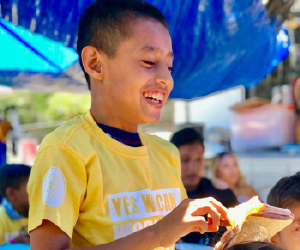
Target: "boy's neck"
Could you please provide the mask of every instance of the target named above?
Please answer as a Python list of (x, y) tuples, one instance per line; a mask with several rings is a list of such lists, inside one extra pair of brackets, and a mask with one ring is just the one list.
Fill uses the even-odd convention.
[(97, 108), (93, 108), (93, 104), (90, 111), (92, 116), (97, 123), (99, 123), (115, 128), (128, 132), (132, 133), (136, 133), (138, 129), (138, 126), (133, 124), (130, 124), (126, 122), (122, 121), (116, 116), (114, 116), (114, 114), (103, 109)]

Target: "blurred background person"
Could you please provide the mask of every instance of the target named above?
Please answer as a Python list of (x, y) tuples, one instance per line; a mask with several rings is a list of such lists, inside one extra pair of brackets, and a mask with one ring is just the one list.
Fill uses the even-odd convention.
[[(183, 184), (186, 189), (188, 197), (193, 199), (200, 198), (212, 197), (221, 202), (225, 207), (232, 207), (238, 204), (237, 199), (232, 191), (225, 185), (227, 187), (218, 189), (213, 186), (211, 181), (207, 178), (203, 177), (205, 165), (204, 152), (205, 150), (203, 137), (193, 128), (186, 128), (177, 132), (172, 136), (171, 141), (179, 150), (181, 163), (181, 176)], [(203, 234), (197, 233), (192, 233), (182, 238), (183, 241), (189, 243), (197, 243), (209, 245), (214, 245), (226, 230), (223, 228), (217, 233), (207, 233)]]
[(30, 173), (30, 167), (26, 165), (20, 164), (12, 164), (10, 165), (4, 165), (0, 167), (0, 192), (3, 198), (0, 208), (0, 244), (9, 243), (24, 243), (29, 244), (29, 235), (26, 231), (28, 219), (29, 207), (29, 203), (27, 191), (27, 185)]
[(272, 239), (273, 242), (289, 250), (300, 250), (300, 172), (298, 172), (292, 176), (284, 177), (279, 180), (271, 190), (267, 198), (267, 204), (274, 206), (281, 208), (288, 209), (294, 214), (294, 218), (293, 222), (275, 235)]
[(12, 128), (11, 124), (5, 119), (1, 120), (0, 121), (0, 166), (6, 164), (6, 148), (7, 150), (6, 143), (6, 138), (8, 133)]
[(245, 178), (242, 174), (237, 160), (234, 154), (230, 152), (224, 152), (216, 155), (215, 163), (212, 169), (212, 173), (214, 177), (211, 181), (214, 187), (219, 188), (225, 188), (225, 187), (229, 188), (233, 191), (239, 202), (244, 202), (250, 200), (254, 196), (258, 196), (258, 194), (251, 185), (248, 184)]
[(221, 202), (224, 206), (229, 207), (235, 206), (238, 202), (234, 194), (228, 187), (228, 185), (223, 185), (218, 189), (213, 186), (211, 180), (202, 176), (204, 176), (205, 163), (204, 154), (205, 149), (203, 137), (193, 128), (186, 128), (177, 132), (172, 136), (171, 141), (179, 150), (181, 162), (181, 177), (189, 198), (201, 198), (212, 197), (216, 199)]
[[(227, 246), (223, 246), (225, 247), (220, 249), (224, 250), (287, 250), (275, 244), (273, 244), (269, 242), (264, 242), (258, 241), (256, 242), (247, 242), (236, 244), (228, 248)], [(217, 250), (219, 249), (215, 249), (213, 250)]]

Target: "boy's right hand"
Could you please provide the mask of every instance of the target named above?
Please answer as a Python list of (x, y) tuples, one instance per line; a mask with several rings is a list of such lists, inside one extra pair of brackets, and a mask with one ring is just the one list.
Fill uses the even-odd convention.
[[(207, 232), (213, 232), (218, 231), (218, 227), (221, 219), (228, 220), (227, 209), (219, 202), (213, 198), (208, 198), (191, 200), (193, 199), (187, 199), (181, 202), (181, 204), (177, 207), (170, 213), (161, 220), (157, 222), (154, 226), (156, 228), (157, 234), (161, 247), (167, 247), (171, 245), (175, 244), (178, 239), (186, 235), (191, 232), (198, 232), (202, 233)], [(212, 224), (210, 224), (205, 220), (204, 215), (207, 215), (212, 218)]]
[[(191, 232), (197, 231), (203, 233), (206, 231), (217, 231), (221, 219), (227, 220), (227, 209), (219, 202), (212, 198), (206, 198), (204, 199), (195, 199), (197, 200), (186, 199), (170, 213), (154, 225), (132, 234), (109, 243), (96, 246), (92, 249), (97, 250), (129, 250), (152, 249), (162, 247), (168, 247), (175, 244), (180, 238)], [(68, 250), (70, 246), (70, 239), (61, 229), (51, 222), (44, 219), (42, 225), (31, 232), (31, 249), (34, 250)], [(205, 220), (204, 215), (207, 215), (212, 218), (212, 224), (210, 224)], [(78, 248), (78, 250), (87, 250), (91, 248)]]

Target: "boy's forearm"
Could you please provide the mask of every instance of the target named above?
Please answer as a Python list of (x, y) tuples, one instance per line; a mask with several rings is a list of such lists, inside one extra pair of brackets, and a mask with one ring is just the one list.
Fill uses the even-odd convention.
[(110, 243), (96, 246), (93, 247), (76, 249), (77, 250), (142, 250), (140, 249), (147, 250), (151, 250), (160, 247), (159, 236), (157, 235), (157, 231), (155, 225), (146, 228), (142, 230), (124, 237)]

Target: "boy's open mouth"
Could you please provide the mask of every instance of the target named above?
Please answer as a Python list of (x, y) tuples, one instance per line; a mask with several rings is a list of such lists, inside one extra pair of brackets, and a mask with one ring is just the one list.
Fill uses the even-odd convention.
[(144, 92), (143, 95), (146, 99), (154, 104), (162, 104), (163, 99), (164, 97), (164, 93), (156, 91), (146, 91), (148, 92)]

